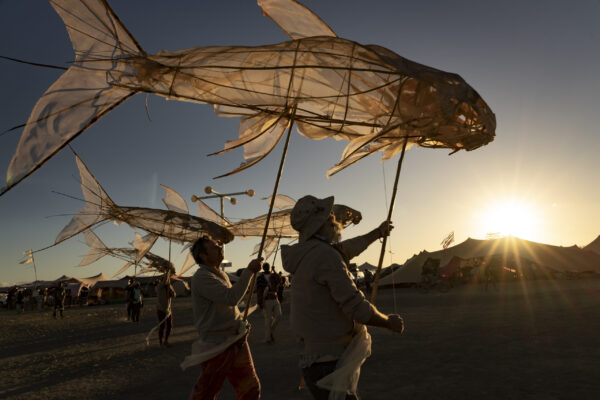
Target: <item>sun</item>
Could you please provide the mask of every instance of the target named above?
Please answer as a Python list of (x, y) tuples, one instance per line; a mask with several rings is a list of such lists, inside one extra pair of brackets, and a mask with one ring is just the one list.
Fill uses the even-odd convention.
[(514, 200), (508, 200), (491, 204), (481, 215), (481, 230), (485, 232), (484, 234), (498, 234), (502, 236), (515, 236), (524, 239), (534, 240), (539, 236), (538, 227), (539, 226), (536, 208), (530, 204)]

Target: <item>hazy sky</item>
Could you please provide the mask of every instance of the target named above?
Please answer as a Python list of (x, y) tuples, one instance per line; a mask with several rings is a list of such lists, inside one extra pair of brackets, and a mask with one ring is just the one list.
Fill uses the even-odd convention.
[[(554, 245), (586, 245), (600, 234), (600, 192), (597, 179), (600, 148), (600, 77), (600, 2), (596, 0), (492, 1), (481, 0), (445, 1), (303, 1), (340, 36), (365, 44), (380, 44), (411, 60), (461, 75), (485, 100), (497, 116), (496, 140), (485, 147), (448, 156), (449, 151), (414, 148), (406, 153), (394, 217), (395, 228), (391, 242), (392, 254), (384, 263), (403, 261), (423, 249), (436, 250), (449, 231), (455, 231), (457, 242), (499, 231)], [(146, 95), (138, 95), (120, 106), (71, 143), (114, 201), (119, 205), (163, 208), (161, 184), (168, 185), (188, 199), (209, 184), (221, 192), (255, 189), (255, 198), (239, 197), (237, 206), (226, 204), (225, 214), (232, 219), (250, 217), (266, 212), (268, 203), (259, 199), (271, 193), (282, 145), (259, 164), (240, 174), (217, 180), (211, 178), (234, 168), (242, 159), (241, 151), (211, 158), (205, 155), (222, 148), (224, 142), (237, 137), (237, 120), (216, 117), (210, 106), (166, 100), (148, 95), (151, 122), (146, 115)], [(260, 45), (286, 41), (287, 37), (270, 19), (263, 17), (255, 1), (149, 0), (111, 0), (111, 6), (144, 49), (150, 53), (210, 45)], [(0, 198), (0, 283), (27, 281), (35, 278), (31, 264), (19, 265), (23, 250), (51, 245), (60, 230), (83, 205), (51, 191), (81, 197), (73, 154), (64, 149), (32, 176)], [(360, 210), (364, 218), (362, 223), (345, 231), (345, 238), (368, 231), (386, 217), (385, 179), (389, 199), (397, 158), (382, 165), (377, 154), (327, 180), (324, 172), (339, 160), (345, 143), (328, 140), (315, 142), (294, 134), (279, 191), (296, 199), (308, 193), (318, 196), (336, 195), (336, 201)], [(74, 57), (63, 22), (45, 0), (0, 0), (0, 55), (63, 66)], [(25, 122), (38, 99), (62, 72), (0, 60), (0, 131)], [(38, 279), (53, 279), (62, 274), (83, 277), (102, 272), (110, 277), (121, 267), (121, 261), (107, 258), (84, 268), (76, 267), (87, 249), (80, 236), (36, 255)], [(124, 247), (134, 236), (129, 227), (106, 224), (95, 232), (110, 247)], [(0, 187), (22, 131), (0, 136)], [(237, 267), (245, 266), (256, 240), (235, 240), (226, 248), (226, 256)], [(354, 261), (376, 263), (380, 246), (376, 243)], [(172, 258), (178, 270), (185, 257), (179, 245), (173, 245)], [(169, 245), (160, 239), (153, 251), (167, 258)], [(218, 210), (218, 200), (206, 202)]]

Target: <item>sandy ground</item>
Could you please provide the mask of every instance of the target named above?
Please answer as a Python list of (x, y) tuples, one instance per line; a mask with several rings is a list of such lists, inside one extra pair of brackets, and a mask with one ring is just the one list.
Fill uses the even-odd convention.
[[(378, 304), (384, 312), (394, 312), (395, 305), (406, 321), (407, 331), (401, 336), (379, 329), (370, 329), (373, 339), (373, 354), (364, 365), (359, 387), (362, 399), (572, 399), (596, 399), (600, 391), (600, 278), (594, 280), (519, 282), (501, 284), (497, 290), (483, 291), (480, 285), (462, 286), (444, 294), (435, 292), (422, 295), (413, 289), (385, 290), (379, 292)], [(160, 348), (154, 336), (150, 348), (145, 345), (145, 336), (156, 322), (153, 298), (146, 302), (139, 325), (126, 321), (124, 305), (67, 308), (64, 320), (53, 320), (49, 311), (18, 314), (13, 310), (0, 309), (0, 399), (186, 399), (200, 369), (180, 370), (179, 364), (188, 353), (194, 336), (190, 298), (179, 298), (174, 303), (175, 328), (170, 348)], [(249, 340), (262, 386), (263, 399), (310, 399), (306, 392), (297, 390), (300, 374), (296, 364), (299, 347), (289, 328), (289, 303), (284, 303), (285, 316), (276, 333), (275, 345), (262, 344), (262, 314), (256, 313), (249, 318), (254, 327)], [(219, 399), (231, 399), (235, 397), (230, 386), (226, 382)]]

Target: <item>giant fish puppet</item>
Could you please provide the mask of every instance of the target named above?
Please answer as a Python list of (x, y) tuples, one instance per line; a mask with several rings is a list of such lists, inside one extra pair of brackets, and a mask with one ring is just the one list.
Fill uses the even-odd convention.
[(495, 116), (480, 95), (458, 75), (438, 70), (409, 60), (381, 46), (365, 45), (338, 37), (329, 26), (307, 8), (293, 0), (257, 0), (264, 14), (275, 21), (292, 40), (280, 43), (253, 47), (239, 46), (198, 47), (179, 51), (162, 51), (154, 55), (148, 54), (129, 32), (105, 0), (49, 0), (64, 22), (75, 50), (75, 60), (64, 74), (47, 90), (34, 107), (7, 172), (7, 185), (1, 193), (5, 192), (28, 176), (67, 144), (119, 104), (138, 93), (153, 93), (169, 99), (211, 104), (220, 116), (240, 116), (239, 139), (226, 142), (224, 152), (243, 146), (245, 161), (233, 173), (249, 167), (264, 158), (278, 143), (292, 118), (301, 134), (312, 139), (335, 138), (349, 141), (340, 162), (328, 171), (330, 175), (374, 152), (382, 150), (384, 161), (399, 152), (406, 137), (409, 147), (413, 145), (461, 150), (473, 150), (494, 140), (496, 124)]

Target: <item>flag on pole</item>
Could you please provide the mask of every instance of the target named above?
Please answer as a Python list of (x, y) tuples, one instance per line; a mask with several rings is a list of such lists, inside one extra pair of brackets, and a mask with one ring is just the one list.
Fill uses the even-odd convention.
[(24, 255), (28, 257), (18, 263), (21, 264), (33, 263), (33, 254), (32, 249), (31, 249), (23, 252)]
[(451, 233), (446, 236), (440, 244), (442, 245), (443, 249), (447, 249), (452, 242), (454, 242), (454, 231), (451, 232)]

